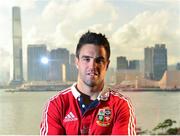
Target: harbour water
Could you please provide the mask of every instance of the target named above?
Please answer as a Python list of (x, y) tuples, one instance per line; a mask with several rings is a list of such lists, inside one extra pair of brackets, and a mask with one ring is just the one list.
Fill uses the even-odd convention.
[[(0, 134), (21, 134), (25, 135), (30, 134), (39, 134), (39, 126), (41, 118), (42, 110), (45, 103), (49, 98), (57, 93), (56, 91), (40, 92), (5, 92), (4, 90), (0, 90)], [(180, 92), (157, 92), (121, 92), (123, 94), (130, 97), (134, 106), (137, 119), (137, 126), (142, 128), (144, 130), (150, 130), (155, 127), (158, 123), (163, 121), (168, 118), (172, 119), (177, 121), (176, 125), (180, 128)]]

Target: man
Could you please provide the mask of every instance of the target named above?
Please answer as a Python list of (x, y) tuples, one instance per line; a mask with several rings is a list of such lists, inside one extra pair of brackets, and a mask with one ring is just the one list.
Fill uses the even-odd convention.
[(80, 39), (76, 49), (76, 64), (78, 71), (78, 77), (77, 82), (70, 87), (64, 90), (59, 92), (57, 95), (50, 99), (45, 107), (43, 114), (43, 118), (41, 123), (41, 127), (40, 131), (41, 135), (45, 135), (49, 134), (54, 135), (62, 134), (71, 135), (69, 134), (77, 135), (81, 134), (100, 135), (104, 134), (108, 135), (112, 134), (127, 135), (135, 135), (135, 118), (132, 106), (129, 100), (125, 97), (109, 88), (107, 89), (104, 88), (104, 78), (110, 62), (110, 50), (109, 43), (105, 35), (95, 33), (91, 32), (86, 32)]

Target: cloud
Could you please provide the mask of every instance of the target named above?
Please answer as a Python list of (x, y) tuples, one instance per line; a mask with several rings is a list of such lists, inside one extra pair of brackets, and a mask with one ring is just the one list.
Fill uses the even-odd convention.
[(179, 43), (180, 32), (179, 34), (180, 28), (179, 15), (180, 14), (168, 12), (170, 11), (160, 10), (162, 11), (157, 11), (153, 12), (151, 11), (146, 11), (138, 15), (128, 23), (121, 27), (115, 32), (113, 34), (111, 41), (113, 45), (114, 45), (112, 50), (114, 55), (117, 56), (126, 56), (130, 59), (143, 59), (144, 48), (148, 46), (153, 46), (157, 43), (165, 43), (168, 50), (168, 60), (169, 64), (176, 63), (177, 63), (180, 58), (178, 50), (180, 51)]
[(18, 6), (26, 10), (31, 10), (35, 8), (37, 0), (12, 0), (12, 5), (14, 6)]
[[(64, 46), (73, 50), (72, 45), (73, 47), (76, 43), (79, 37), (76, 37), (82, 34), (82, 32), (86, 32), (88, 30), (99, 31), (110, 34), (114, 28), (112, 27), (116, 26), (111, 22), (116, 22), (118, 15), (116, 9), (110, 4), (103, 0), (96, 1), (94, 0), (89, 0), (83, 1), (85, 0), (74, 1), (68, 2), (70, 1), (59, 1), (53, 0), (49, 2), (45, 8), (42, 13), (41, 24), (43, 21), (43, 23), (40, 27), (40, 24), (37, 29), (41, 29), (44, 36), (47, 40), (51, 39), (53, 41), (51, 46), (57, 47), (66, 45), (68, 46)], [(46, 31), (52, 30), (52, 26), (54, 31), (50, 31), (50, 33), (49, 34), (43, 33), (43, 30)]]

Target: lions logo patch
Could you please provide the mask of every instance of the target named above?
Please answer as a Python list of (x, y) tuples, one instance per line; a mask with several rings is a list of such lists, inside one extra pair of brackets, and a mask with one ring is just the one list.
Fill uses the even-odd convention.
[(112, 113), (110, 108), (109, 107), (105, 107), (101, 109), (99, 109), (97, 117), (97, 121), (96, 122), (99, 126), (103, 126), (104, 127), (109, 126), (112, 118)]

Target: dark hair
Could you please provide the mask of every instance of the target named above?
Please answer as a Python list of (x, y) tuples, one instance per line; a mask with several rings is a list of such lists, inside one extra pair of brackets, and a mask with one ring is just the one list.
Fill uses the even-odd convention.
[(93, 44), (97, 46), (102, 46), (104, 47), (106, 51), (107, 59), (111, 58), (110, 57), (110, 46), (108, 41), (106, 37), (100, 33), (99, 34), (92, 32), (89, 31), (87, 32), (81, 36), (80, 40), (79, 38), (79, 43), (77, 44), (76, 51), (76, 57), (79, 58), (79, 54), (80, 50), (82, 47), (83, 46), (86, 44)]

